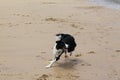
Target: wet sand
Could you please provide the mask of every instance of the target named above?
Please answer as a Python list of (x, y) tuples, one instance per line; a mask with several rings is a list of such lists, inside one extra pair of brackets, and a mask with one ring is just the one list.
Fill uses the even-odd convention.
[[(86, 0), (29, 0), (0, 0), (0, 11), (1, 9), (0, 16), (0, 80), (119, 80), (120, 78), (120, 63), (119, 65), (120, 59), (120, 10), (116, 10), (96, 5), (90, 3)], [(49, 64), (49, 60), (51, 60), (53, 56), (52, 54), (52, 50), (55, 40), (55, 34), (60, 32), (64, 33), (68, 33), (72, 34), (75, 38), (78, 45), (72, 56), (67, 57), (69, 58), (64, 58), (64, 54), (61, 58), (61, 60), (54, 64), (52, 68), (46, 69), (45, 66)]]
[(98, 5), (104, 6), (104, 7), (116, 9), (120, 10), (120, 0), (91, 0), (89, 1)]

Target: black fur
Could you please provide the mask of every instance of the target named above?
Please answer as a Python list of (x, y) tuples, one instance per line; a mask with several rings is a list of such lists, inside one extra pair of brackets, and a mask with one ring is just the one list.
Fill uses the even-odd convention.
[[(63, 51), (57, 58), (56, 56), (56, 61), (58, 61), (59, 60), (61, 55), (65, 52), (64, 49), (67, 49), (69, 53), (70, 52), (71, 52), (75, 50), (76, 44), (74, 37), (69, 34), (56, 34), (56, 36), (61, 36), (61, 39), (55, 42), (57, 43), (56, 47), (57, 51), (58, 49), (62, 49)], [(68, 46), (68, 48), (64, 45), (67, 44)]]
[[(75, 41), (74, 37), (69, 34), (60, 34), (56, 34), (56, 36), (60, 36), (61, 35), (61, 39), (60, 42), (66, 44), (68, 44), (69, 45), (68, 50), (68, 52), (70, 52), (74, 51), (75, 47), (77, 46)], [(58, 43), (57, 45), (59, 45)], [(64, 44), (64, 46), (65, 46), (65, 45)]]
[(57, 44), (56, 47), (57, 50), (60, 49), (66, 48), (65, 47), (64, 41), (63, 43), (60, 39), (60, 41), (56, 41)]

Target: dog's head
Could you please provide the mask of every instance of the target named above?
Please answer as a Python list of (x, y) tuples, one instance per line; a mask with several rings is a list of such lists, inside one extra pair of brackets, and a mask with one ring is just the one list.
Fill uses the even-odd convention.
[(64, 34), (62, 33), (58, 33), (60, 34), (56, 34), (56, 40), (61, 40)]
[(56, 41), (56, 48), (57, 50), (61, 49), (65, 49), (66, 47), (64, 42), (60, 41)]

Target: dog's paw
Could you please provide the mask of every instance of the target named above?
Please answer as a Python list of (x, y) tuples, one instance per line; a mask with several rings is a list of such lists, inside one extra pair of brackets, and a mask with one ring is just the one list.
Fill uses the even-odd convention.
[(68, 56), (66, 55), (63, 57), (68, 58)]
[(52, 66), (48, 65), (44, 67), (49, 68)]
[(54, 61), (52, 60), (48, 62), (50, 62), (50, 63)]

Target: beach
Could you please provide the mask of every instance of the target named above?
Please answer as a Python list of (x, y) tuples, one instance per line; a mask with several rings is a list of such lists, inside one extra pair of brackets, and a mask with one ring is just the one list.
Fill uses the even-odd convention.
[[(119, 65), (120, 59), (120, 10), (111, 8), (107, 8), (107, 7), (92, 3), (88, 0), (0, 0), (0, 11), (1, 9), (0, 16), (0, 80), (119, 80), (120, 78), (120, 63)], [(77, 46), (72, 56), (68, 56), (66, 59), (63, 54), (60, 60), (54, 64), (51, 68), (46, 69), (45, 66), (49, 64), (49, 62), (53, 57), (53, 47), (55, 43), (55, 33), (65, 33), (70, 34), (74, 36), (77, 43)]]

